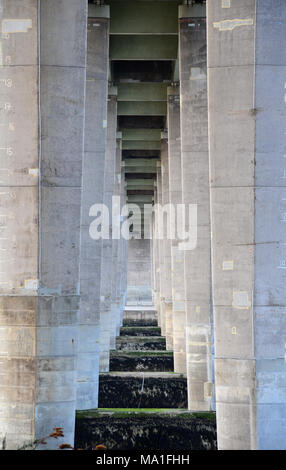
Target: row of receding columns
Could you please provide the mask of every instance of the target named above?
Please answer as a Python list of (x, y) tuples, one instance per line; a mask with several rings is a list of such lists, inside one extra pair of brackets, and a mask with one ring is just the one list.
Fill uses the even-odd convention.
[[(126, 292), (127, 266), (127, 240), (112, 238), (113, 230), (118, 230), (122, 221), (120, 212), (127, 199), (121, 155), (121, 136), (116, 134), (117, 120), (117, 90), (108, 86), (109, 56), (109, 7), (94, 7), (89, 18), (87, 0), (37, 1), (11, 0), (0, 8), (2, 30), (1, 45), (1, 159), (0, 192), (1, 206), (0, 247), (1, 251), (0, 298), (0, 439), (6, 439), (7, 449), (17, 448), (36, 439), (47, 438), (55, 426), (63, 429), (64, 437), (58, 439), (48, 438), (45, 445), (36, 446), (45, 449), (57, 448), (62, 441), (74, 445), (75, 410), (96, 408), (98, 404), (98, 375), (109, 368), (109, 351), (113, 346), (121, 324)], [(91, 207), (102, 203), (111, 212), (107, 228), (109, 239), (96, 239), (91, 232), (91, 221), (95, 222), (99, 212)], [(115, 229), (111, 223), (113, 195), (120, 210), (115, 210)]]
[[(206, 18), (197, 15), (194, 7), (183, 6), (179, 8), (179, 84), (168, 88), (168, 134), (163, 136), (154, 197), (153, 239), (153, 293), (163, 334), (166, 338), (168, 349), (174, 350), (174, 370), (187, 374), (189, 410), (216, 410), (219, 449), (285, 449), (285, 357), (285, 240), (284, 229), (285, 173), (283, 160), (285, 151), (285, 54), (278, 52), (284, 34), (281, 19), (286, 17), (286, 5), (281, 2), (262, 1), (208, 0)], [(197, 207), (184, 227), (191, 235), (192, 246), (181, 251), (179, 236), (167, 244), (166, 220), (157, 204), (186, 204), (186, 214), (190, 204)], [(172, 211), (165, 206), (163, 213)]]

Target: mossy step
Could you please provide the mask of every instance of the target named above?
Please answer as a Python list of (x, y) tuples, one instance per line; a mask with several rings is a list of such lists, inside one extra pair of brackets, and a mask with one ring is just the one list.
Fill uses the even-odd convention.
[(166, 339), (160, 336), (158, 337), (154, 336), (152, 337), (126, 336), (116, 338), (116, 350), (133, 351), (156, 350), (166, 350)]
[(158, 326), (158, 322), (156, 318), (150, 319), (130, 319), (126, 318), (124, 319), (123, 320), (123, 327), (149, 327), (154, 326), (154, 327)]
[(75, 448), (94, 448), (98, 444), (104, 444), (108, 450), (130, 450), (134, 449), (141, 451), (165, 450), (169, 451), (176, 450), (216, 450), (217, 446), (216, 439), (216, 422), (214, 413), (192, 413), (186, 410), (166, 409), (104, 409), (81, 411), (76, 414)]
[(146, 327), (146, 326), (141, 327), (137, 326), (132, 326), (134, 327), (121, 327), (120, 330), (120, 336), (160, 336), (161, 334), (161, 328), (157, 327), (150, 326)]
[(174, 367), (173, 353), (165, 351), (111, 351), (110, 356), (110, 371), (173, 371)]
[(132, 372), (116, 372), (100, 374), (99, 379), (99, 408), (105, 408), (109, 407), (116, 408), (138, 408), (187, 408), (187, 380), (185, 376), (168, 372), (150, 372), (146, 373)]

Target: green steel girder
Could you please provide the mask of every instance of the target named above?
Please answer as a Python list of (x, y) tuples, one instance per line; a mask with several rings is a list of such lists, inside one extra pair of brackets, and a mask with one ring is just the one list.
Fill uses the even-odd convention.
[(153, 101), (158, 102), (163, 101), (167, 101), (167, 83), (151, 83), (120, 83), (117, 85), (118, 91), (118, 96), (117, 98), (118, 102), (123, 101), (142, 101)]
[(110, 38), (110, 60), (177, 60), (178, 43), (178, 39), (177, 35), (121, 35), (112, 35)]
[(178, 34), (178, 24), (177, 20), (178, 16), (178, 5), (182, 2), (179, 0), (169, 2), (147, 1), (134, 2), (134, 0), (128, 1), (109, 0), (111, 21), (110, 22), (110, 34)]
[(122, 129), (122, 140), (125, 141), (136, 141), (140, 140), (151, 141), (161, 140), (161, 130), (159, 129)]
[(161, 146), (161, 142), (159, 141), (146, 141), (142, 140), (144, 141), (122, 141), (122, 150), (160, 150)]
[(126, 102), (120, 101), (122, 102), (118, 102), (117, 112), (118, 116), (145, 116), (167, 116), (167, 106), (166, 102), (131, 101), (124, 101)]

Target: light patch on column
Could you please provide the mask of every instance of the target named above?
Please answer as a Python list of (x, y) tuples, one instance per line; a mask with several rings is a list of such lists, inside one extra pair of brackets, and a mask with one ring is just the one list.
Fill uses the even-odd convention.
[(29, 174), (33, 176), (39, 176), (39, 169), (37, 168), (30, 168), (29, 170)]
[(247, 18), (249, 19), (237, 19), (227, 20), (223, 20), (219, 22), (214, 22), (213, 24), (214, 28), (219, 30), (220, 31), (230, 31), (236, 28), (236, 27), (247, 26), (253, 26), (254, 22), (255, 21), (251, 18)]
[(233, 260), (224, 260), (222, 265), (222, 269), (225, 271), (233, 270), (234, 268), (234, 264)]
[(27, 33), (32, 27), (32, 19), (3, 19), (2, 22), (2, 34), (19, 33)]
[(103, 120), (103, 128), (106, 128), (107, 126), (107, 120)]
[(37, 279), (28, 279), (24, 281), (25, 289), (32, 290), (37, 290), (39, 286), (39, 280)]
[(3, 55), (2, 48), (2, 44), (0, 41), (0, 66), (3, 66)]
[(204, 398), (208, 398), (212, 397), (212, 382), (204, 382)]
[(236, 335), (237, 334), (237, 330), (235, 326), (233, 326), (231, 330), (232, 334), (232, 335)]
[(231, 0), (222, 0), (222, 8), (230, 8), (231, 6)]
[(192, 67), (190, 70), (190, 80), (201, 80), (206, 79), (206, 75), (202, 70), (200, 67)]
[(173, 311), (181, 311), (181, 312), (185, 310), (185, 306), (184, 302), (177, 301), (173, 301)]
[(196, 306), (196, 313), (200, 313), (200, 306)]
[(234, 291), (233, 294), (233, 301), (232, 305), (234, 308), (243, 309), (249, 309), (250, 305), (249, 297), (247, 292), (242, 292)]

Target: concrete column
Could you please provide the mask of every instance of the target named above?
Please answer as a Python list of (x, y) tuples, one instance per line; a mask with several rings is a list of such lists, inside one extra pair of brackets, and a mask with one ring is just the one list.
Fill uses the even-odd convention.
[(1, 405), (0, 422), (0, 439), (6, 438), (8, 449), (15, 449), (27, 442), (50, 435), (54, 427), (63, 427), (64, 438), (48, 439), (45, 448), (51, 449), (64, 441), (73, 445), (74, 435), (76, 384), (77, 320), (79, 306), (79, 261), (81, 182), (83, 147), (87, 1), (81, 0), (54, 2), (48, 0), (43, 2), (11, 0), (2, 4), (0, 13), (2, 29), (1, 46), (1, 146), (0, 157), (1, 213), (0, 246), (1, 250), (0, 297), (0, 373), (1, 377), (0, 398)]
[(159, 278), (160, 308), (160, 324), (162, 336), (166, 336), (166, 321), (164, 295), (164, 282), (163, 278), (164, 274), (164, 263), (163, 234), (163, 230), (161, 222), (160, 210), (160, 206), (162, 206), (162, 185), (161, 166), (161, 162), (157, 162), (157, 203), (158, 205), (156, 209), (157, 226), (158, 248), (158, 271)]
[(154, 237), (153, 241), (154, 251), (154, 265), (153, 270), (154, 268), (155, 287), (154, 306), (156, 307), (158, 319), (158, 325), (161, 326), (160, 303), (160, 278), (159, 255), (159, 245), (160, 241), (158, 239), (158, 210), (157, 212), (158, 197), (157, 180), (154, 184), (154, 207), (153, 211), (154, 229)]
[(179, 10), (179, 59), (180, 81), (181, 111), (182, 189), (183, 202), (186, 206), (187, 212), (189, 204), (197, 204), (197, 245), (185, 250), (185, 291), (187, 327), (186, 332), (187, 358), (188, 395), (188, 405), (191, 410), (209, 410), (211, 406), (212, 387), (211, 380), (211, 353), (210, 264), (210, 214), (209, 191), (208, 128), (207, 101), (206, 48), (206, 22), (204, 18), (193, 17), (193, 7), (183, 6)]
[[(128, 241), (121, 236), (119, 246), (119, 256), (118, 273), (120, 293), (120, 327), (123, 323), (123, 314), (126, 303), (127, 289), (127, 274), (128, 252)], [(123, 208), (126, 203), (127, 198), (127, 194), (125, 176), (125, 162), (121, 160), (121, 182), (120, 187), (121, 201), (121, 213)], [(121, 216), (121, 222), (123, 221)]]
[[(171, 259), (171, 241), (168, 237), (169, 227), (168, 228), (169, 218), (169, 214), (165, 209), (162, 214), (163, 230), (163, 256), (164, 260), (163, 283), (163, 291), (166, 326), (166, 350), (173, 350), (173, 326), (172, 303)], [(166, 207), (169, 203), (169, 162), (168, 147), (167, 134), (162, 133), (161, 139), (161, 166), (162, 188), (162, 208)]]
[(218, 444), (220, 449), (285, 449), (286, 397), (285, 393), (286, 375), (285, 352), (286, 260), (285, 249), (285, 202), (286, 198), (285, 169), (285, 116), (286, 112), (285, 83), (286, 59), (285, 48), (281, 47), (285, 39), (286, 2), (263, 0), (253, 1), (245, 0), (225, 2), (215, 0), (208, 3), (208, 61), (212, 229), (213, 239), (213, 287), (215, 330), (215, 371), (217, 410)]
[(116, 145), (117, 113), (117, 87), (109, 88), (107, 112), (107, 137), (105, 158), (104, 181), (104, 204), (109, 212), (109, 219), (110, 223), (109, 230), (109, 238), (103, 238), (102, 243), (101, 266), (100, 291), (100, 372), (109, 371), (109, 353), (111, 344), (115, 348), (115, 332), (111, 324), (111, 302), (112, 280), (112, 272), (113, 268), (112, 261), (112, 228), (111, 224), (112, 208), (112, 199), (114, 188)]
[[(112, 274), (111, 309), (111, 325), (113, 329), (113, 333), (111, 335), (111, 339), (113, 339), (113, 344), (111, 344), (111, 349), (115, 349), (115, 340), (116, 336), (119, 336), (121, 313), (120, 315), (121, 303), (121, 275), (124, 274), (120, 272), (120, 247), (121, 239), (112, 239), (112, 267), (113, 265)], [(114, 202), (116, 206), (118, 225), (120, 229), (121, 195), (121, 175), (122, 141), (122, 133), (117, 131), (116, 144), (115, 173), (114, 184), (114, 195), (117, 198)]]
[[(171, 241), (171, 263), (172, 281), (173, 339), (174, 361), (174, 372), (186, 373), (186, 322), (185, 299), (184, 262), (184, 251), (179, 249), (179, 242), (177, 238)], [(167, 106), (168, 114), (168, 136), (169, 158), (169, 201), (177, 210), (177, 205), (182, 203), (182, 187), (181, 154), (180, 125), (180, 94), (179, 87), (168, 87), (168, 102)]]
[[(82, 181), (81, 239), (80, 270), (80, 312), (78, 329), (79, 335), (77, 365), (78, 374), (77, 383), (77, 410), (97, 408), (98, 393), (100, 315), (100, 282), (102, 241), (91, 239), (89, 229), (91, 221), (90, 210), (92, 206), (103, 202), (104, 163), (106, 142), (107, 99), (108, 79), (109, 10), (99, 7), (90, 11), (88, 15), (97, 15), (97, 17), (89, 17), (88, 22), (87, 45), (86, 103), (85, 135), (84, 148), (84, 157)], [(106, 17), (100, 17), (104, 11)]]

